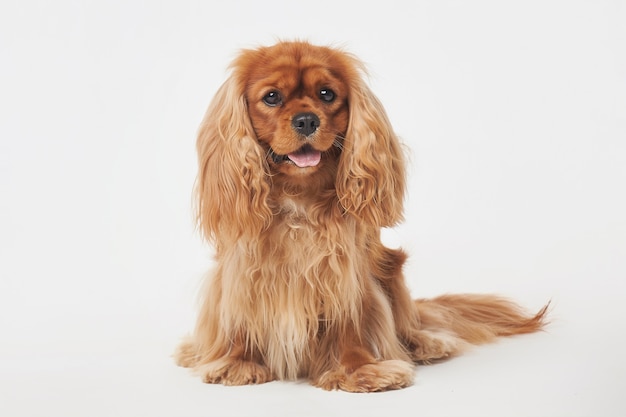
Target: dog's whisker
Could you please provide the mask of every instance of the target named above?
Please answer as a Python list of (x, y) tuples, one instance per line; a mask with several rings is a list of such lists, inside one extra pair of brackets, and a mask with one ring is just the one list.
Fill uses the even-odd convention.
[(344, 149), (344, 142), (343, 142), (345, 138), (343, 137), (337, 136), (333, 142), (332, 146), (342, 150)]

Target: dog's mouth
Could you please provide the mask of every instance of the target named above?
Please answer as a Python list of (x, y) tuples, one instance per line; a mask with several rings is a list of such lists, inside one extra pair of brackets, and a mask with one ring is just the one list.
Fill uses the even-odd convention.
[(321, 160), (321, 151), (316, 150), (310, 144), (306, 144), (294, 152), (283, 155), (277, 154), (271, 149), (271, 156), (274, 163), (290, 163), (295, 165), (300, 168), (313, 167), (317, 166)]

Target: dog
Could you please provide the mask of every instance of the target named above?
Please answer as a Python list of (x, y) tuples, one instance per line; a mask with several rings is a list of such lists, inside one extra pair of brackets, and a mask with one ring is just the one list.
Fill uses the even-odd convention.
[(406, 177), (402, 147), (381, 104), (364, 81), (365, 68), (357, 58), (337, 48), (312, 45), (305, 41), (280, 42), (272, 46), (242, 51), (231, 65), (231, 74), (215, 95), (201, 124), (197, 140), (198, 174), (195, 189), (197, 222), (203, 235), (215, 248), (215, 269), (207, 276), (195, 331), (180, 344), (174, 356), (179, 365), (193, 369), (205, 382), (238, 385), (305, 378), (321, 389), (368, 392), (398, 389), (412, 385), (416, 363), (427, 363), (459, 354), (470, 345), (488, 342), (499, 336), (534, 332), (544, 327), (547, 305), (534, 315), (525, 313), (516, 303), (494, 295), (446, 295), (431, 299), (412, 300), (401, 270), (407, 257), (404, 251), (383, 246), (380, 236), (381, 228), (395, 226), (402, 220)]

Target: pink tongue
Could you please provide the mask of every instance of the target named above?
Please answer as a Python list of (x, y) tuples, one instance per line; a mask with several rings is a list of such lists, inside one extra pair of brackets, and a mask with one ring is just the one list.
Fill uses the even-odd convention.
[(321, 157), (321, 152), (313, 150), (308, 150), (304, 152), (299, 152), (291, 153), (287, 155), (290, 160), (294, 162), (297, 166), (301, 168), (308, 167), (312, 167), (318, 165), (320, 161)]

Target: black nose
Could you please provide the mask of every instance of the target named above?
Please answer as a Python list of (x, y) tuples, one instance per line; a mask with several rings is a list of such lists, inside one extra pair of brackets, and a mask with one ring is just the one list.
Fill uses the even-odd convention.
[(292, 119), (292, 125), (296, 132), (304, 136), (308, 136), (315, 132), (320, 125), (320, 120), (314, 113), (306, 112), (296, 114)]

